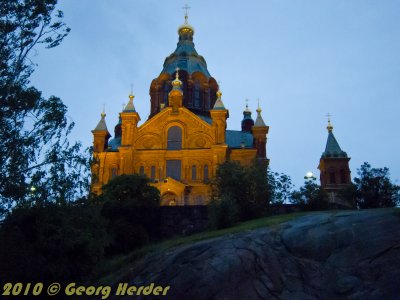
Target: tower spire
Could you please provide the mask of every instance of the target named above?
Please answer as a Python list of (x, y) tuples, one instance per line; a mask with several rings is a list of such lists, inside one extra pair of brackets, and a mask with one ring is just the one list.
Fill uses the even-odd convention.
[(257, 113), (257, 116), (256, 121), (254, 126), (259, 127), (261, 127), (266, 126), (266, 125), (261, 115), (262, 109), (260, 107), (259, 99), (257, 99), (258, 101), (258, 108), (256, 109)]
[(131, 91), (129, 95), (129, 99), (128, 103), (123, 110), (123, 112), (136, 112), (133, 102), (134, 97), (133, 93), (132, 89), (133, 91), (133, 84), (131, 84)]
[(108, 131), (106, 124), (105, 117), (106, 117), (105, 108), (105, 104), (103, 104), (103, 109), (101, 114), (101, 118), (99, 122), (95, 128), (94, 131), (105, 131), (109, 132)]
[(326, 116), (328, 119), (328, 123), (327, 128), (328, 132), (332, 132), (333, 131), (333, 127), (331, 123), (330, 116), (331, 118), (331, 114), (329, 112)]
[(223, 104), (221, 97), (222, 99), (222, 93), (219, 88), (217, 92), (216, 91), (217, 99), (215, 103), (213, 108), (214, 110), (218, 109), (221, 110), (225, 110), (224, 102)]

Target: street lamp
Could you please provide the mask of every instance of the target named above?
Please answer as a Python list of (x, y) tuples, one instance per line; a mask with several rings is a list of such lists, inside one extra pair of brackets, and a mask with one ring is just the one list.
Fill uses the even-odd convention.
[(316, 178), (312, 172), (310, 170), (309, 173), (308, 171), (304, 177), (305, 180), (310, 180), (308, 181), (315, 180), (316, 180)]

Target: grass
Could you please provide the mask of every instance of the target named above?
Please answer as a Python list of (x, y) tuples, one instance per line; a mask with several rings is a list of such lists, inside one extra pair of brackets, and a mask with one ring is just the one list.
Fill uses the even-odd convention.
[(156, 252), (163, 252), (167, 250), (175, 248), (179, 246), (192, 244), (199, 241), (215, 238), (236, 233), (255, 229), (265, 227), (271, 227), (297, 218), (310, 213), (311, 212), (299, 212), (297, 213), (285, 214), (281, 215), (266, 217), (245, 222), (240, 223), (232, 227), (219, 230), (212, 230), (199, 233), (184, 237), (177, 237), (143, 247), (123, 256), (115, 257), (111, 259), (105, 260), (98, 266), (96, 282), (98, 284), (108, 284), (115, 282), (125, 274), (131, 264), (138, 259), (148, 254)]

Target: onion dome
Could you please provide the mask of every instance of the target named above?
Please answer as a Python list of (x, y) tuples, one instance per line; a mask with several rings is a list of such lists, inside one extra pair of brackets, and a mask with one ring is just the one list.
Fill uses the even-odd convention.
[(207, 65), (205, 59), (200, 55), (199, 55), (195, 49), (195, 46), (193, 42), (194, 29), (188, 22), (188, 17), (189, 16), (185, 15), (185, 23), (178, 27), (179, 42), (178, 41), (176, 50), (169, 56), (165, 60), (163, 67), (162, 73), (173, 74), (176, 68), (179, 67), (179, 69), (183, 70), (192, 75), (195, 72), (201, 72), (208, 78), (212, 77), (211, 76), (207, 69)]
[(114, 138), (117, 138), (122, 136), (122, 129), (121, 124), (122, 126), (122, 121), (121, 116), (119, 116), (119, 120), (118, 124), (114, 127)]
[[(241, 122), (241, 127), (243, 132), (251, 132), (251, 127), (254, 126), (254, 121), (251, 116), (251, 112), (248, 107), (248, 104), (246, 103), (246, 106), (245, 110), (243, 112), (243, 119)], [(249, 101), (246, 98), (246, 102)]]

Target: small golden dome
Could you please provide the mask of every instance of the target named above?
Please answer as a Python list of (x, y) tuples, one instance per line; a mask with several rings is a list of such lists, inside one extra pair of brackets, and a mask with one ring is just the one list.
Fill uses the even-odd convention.
[(179, 68), (177, 68), (176, 71), (176, 77), (172, 82), (172, 86), (175, 88), (180, 88), (182, 85), (182, 81), (179, 80)]
[(186, 14), (185, 16), (185, 20), (184, 24), (180, 25), (178, 28), (178, 33), (179, 35), (184, 34), (194, 34), (194, 30), (193, 26), (190, 25), (187, 20), (188, 20), (188, 16)]

